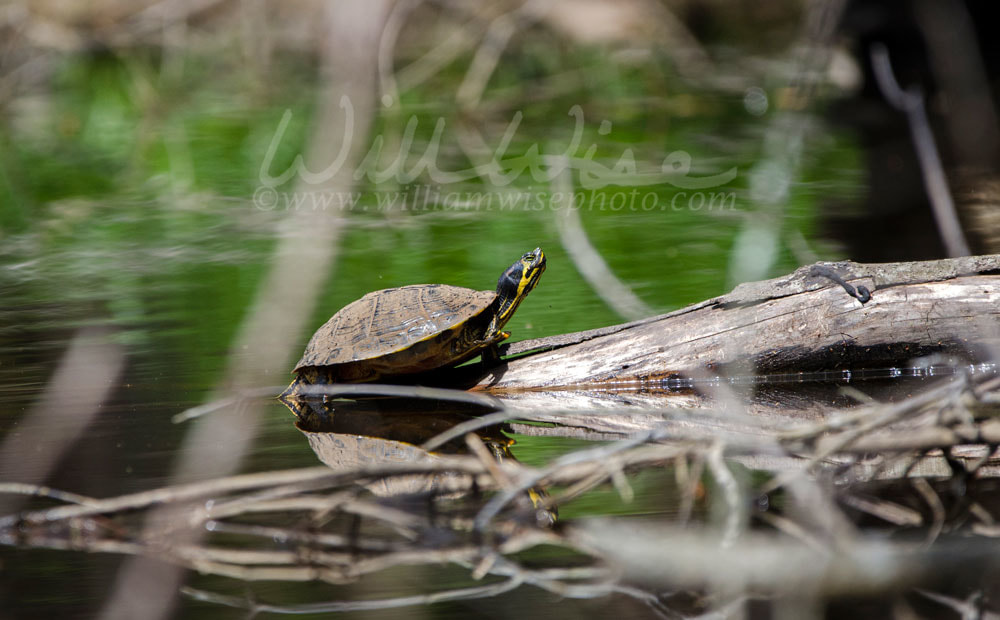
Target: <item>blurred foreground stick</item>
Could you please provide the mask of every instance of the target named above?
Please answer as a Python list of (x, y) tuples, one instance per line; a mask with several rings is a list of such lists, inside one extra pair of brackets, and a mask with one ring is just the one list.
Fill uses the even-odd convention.
[[(739, 363), (739, 372), (774, 373), (890, 365), (933, 353), (953, 355), (968, 361), (990, 360), (1000, 344), (1000, 254), (931, 261), (881, 264), (829, 263), (803, 267), (785, 277), (739, 285), (731, 293), (663, 315), (591, 331), (519, 342), (500, 349), (507, 356), (530, 353), (512, 360), (481, 379), (475, 389), (497, 392), (631, 381), (650, 382), (676, 375), (695, 376), (727, 371), (727, 365)], [(831, 276), (831, 271), (858, 291), (863, 286), (872, 294), (864, 305)]]

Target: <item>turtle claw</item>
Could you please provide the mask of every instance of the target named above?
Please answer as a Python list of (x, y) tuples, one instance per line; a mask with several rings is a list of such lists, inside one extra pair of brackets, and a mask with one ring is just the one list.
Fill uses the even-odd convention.
[(482, 360), (484, 368), (488, 368), (500, 364), (501, 360), (496, 342), (493, 342), (482, 351)]

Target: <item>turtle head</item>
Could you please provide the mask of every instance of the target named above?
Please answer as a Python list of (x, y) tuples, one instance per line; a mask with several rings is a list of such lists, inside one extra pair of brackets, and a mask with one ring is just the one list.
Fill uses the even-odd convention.
[(493, 322), (491, 326), (492, 331), (499, 331), (514, 313), (520, 303), (537, 284), (546, 267), (546, 260), (544, 254), (540, 248), (536, 249), (523, 255), (519, 260), (506, 269), (499, 279), (496, 291), (499, 305)]

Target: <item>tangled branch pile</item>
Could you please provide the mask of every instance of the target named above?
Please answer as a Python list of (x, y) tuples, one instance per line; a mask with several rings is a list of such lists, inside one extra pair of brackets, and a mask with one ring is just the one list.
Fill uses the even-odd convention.
[[(996, 419), (999, 377), (982, 381), (959, 375), (898, 403), (868, 403), (818, 421), (735, 419), (729, 414), (662, 410), (663, 425), (636, 435), (570, 452), (537, 469), (509, 460), (494, 462), (475, 434), (465, 435), (469, 454), (443, 455), (340, 471), (324, 467), (250, 474), (99, 500), (26, 485), (4, 484), (6, 493), (28, 493), (61, 503), (0, 519), (0, 536), (6, 544), (152, 556), (205, 573), (250, 581), (318, 581), (348, 583), (400, 565), (437, 567), (446, 562), (467, 569), (468, 586), (398, 598), (313, 604), (316, 610), (372, 609), (492, 595), (527, 584), (567, 597), (589, 598), (614, 593), (637, 598), (663, 617), (680, 611), (719, 611), (748, 599), (808, 605), (838, 597), (921, 591), (923, 598), (957, 606), (998, 563), (993, 540), (1000, 532), (989, 491), (996, 486), (995, 446), (1000, 438), (1000, 423)], [(681, 494), (675, 512), (646, 518), (600, 515), (572, 516), (574, 502), (611, 485), (624, 505), (633, 499), (636, 478), (650, 472), (671, 473)], [(189, 589), (191, 596), (260, 611), (274, 608), (246, 597)], [(957, 576), (967, 576), (966, 592), (937, 591), (943, 574), (953, 589)], [(570, 512), (553, 525), (538, 517), (539, 508)], [(197, 545), (183, 542), (191, 528), (210, 533)], [(140, 527), (155, 506), (158, 527)], [(518, 429), (553, 432), (560, 427), (518, 425)], [(501, 412), (483, 420), (482, 426), (513, 413)], [(432, 483), (413, 486), (386, 484), (405, 480)], [(527, 500), (535, 489), (538, 506)]]

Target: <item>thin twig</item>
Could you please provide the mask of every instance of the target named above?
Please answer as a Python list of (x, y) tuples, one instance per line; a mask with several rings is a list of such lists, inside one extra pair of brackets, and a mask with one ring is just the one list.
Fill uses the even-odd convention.
[(936, 541), (943, 529), (946, 515), (944, 506), (940, 497), (927, 480), (923, 478), (914, 478), (911, 482), (912, 485), (923, 498), (931, 509), (932, 515), (932, 521), (931, 526), (927, 534), (926, 544), (928, 547)]
[(452, 589), (429, 594), (358, 601), (336, 601), (288, 606), (283, 606), (259, 603), (240, 597), (228, 596), (188, 587), (182, 589), (182, 593), (195, 599), (250, 611), (255, 614), (264, 613), (306, 614), (391, 609), (415, 606), (427, 606), (437, 603), (451, 601), (493, 597), (515, 589), (522, 584), (516, 577), (493, 584), (467, 588)]
[(899, 85), (894, 75), (888, 51), (882, 43), (874, 43), (871, 49), (872, 68), (881, 92), (887, 101), (898, 110), (906, 114), (915, 150), (919, 160), (926, 190), (939, 231), (949, 256), (955, 257), (971, 255), (971, 251), (962, 230), (941, 161), (925, 110), (923, 94), (918, 87), (912, 86), (904, 91)]
[(571, 174), (572, 168), (566, 156), (550, 156), (553, 170), (563, 170), (552, 181), (554, 195), (564, 196), (564, 204), (553, 205), (556, 222), (562, 244), (579, 272), (590, 285), (592, 290), (616, 313), (630, 321), (653, 315), (655, 311), (638, 297), (630, 288), (614, 275), (607, 263), (590, 241), (583, 226), (578, 209), (575, 203)]
[(707, 452), (706, 464), (720, 490), (726, 508), (722, 530), (722, 536), (719, 544), (721, 548), (731, 547), (737, 539), (744, 524), (745, 516), (743, 497), (740, 486), (723, 460), (724, 444), (718, 443)]

